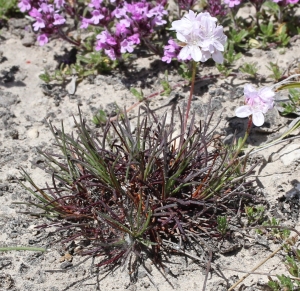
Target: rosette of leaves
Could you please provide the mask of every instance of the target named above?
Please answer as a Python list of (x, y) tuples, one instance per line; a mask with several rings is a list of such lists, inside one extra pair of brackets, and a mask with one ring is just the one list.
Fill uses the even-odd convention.
[(183, 118), (179, 110), (181, 129), (176, 131), (174, 122), (168, 123), (166, 114), (159, 119), (149, 108), (142, 108), (139, 113), (134, 127), (126, 114), (116, 122), (108, 122), (100, 129), (90, 129), (80, 114), (80, 121), (76, 122), (76, 134), (65, 134), (63, 124), (61, 130), (49, 125), (56, 140), (55, 146), (60, 152), (41, 152), (46, 161), (44, 169), (53, 175), (46, 188), (40, 188), (24, 170), (24, 177), (29, 183), (22, 184), (37, 198), (32, 205), (41, 209), (43, 215), (49, 218), (49, 223), (40, 227), (55, 225), (64, 237), (64, 242), (84, 240), (90, 242), (81, 251), (81, 255), (98, 256), (100, 261), (98, 265), (114, 266), (125, 261), (128, 256), (133, 253), (138, 257), (143, 251), (157, 263), (162, 254), (170, 250), (170, 243), (184, 248), (213, 231), (217, 232), (217, 215), (232, 215), (231, 209), (238, 208), (241, 195), (250, 196), (245, 178), (248, 172), (243, 171), (244, 166), (234, 147), (226, 148), (213, 134), (215, 128), (209, 126), (211, 117), (205, 122), (196, 126), (194, 116), (186, 133), (183, 128)]

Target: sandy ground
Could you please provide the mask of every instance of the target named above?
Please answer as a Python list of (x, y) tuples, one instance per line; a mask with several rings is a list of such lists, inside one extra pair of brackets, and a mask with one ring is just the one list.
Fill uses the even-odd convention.
[[(160, 80), (164, 78), (164, 71), (169, 67), (153, 57), (141, 59), (130, 68), (126, 76), (122, 73), (86, 79), (77, 86), (76, 94), (70, 95), (64, 88), (56, 87), (47, 95), (41, 87), (42, 82), (38, 76), (44, 68), (53, 69), (57, 66), (54, 55), (62, 55), (67, 46), (59, 40), (55, 40), (45, 47), (33, 45), (26, 47), (19, 33), (4, 31), (1, 36), (0, 43), (2, 58), (0, 68), (0, 246), (36, 246), (48, 248), (45, 253), (22, 251), (3, 252), (0, 257), (0, 290), (41, 291), (88, 290), (202, 290), (206, 270), (190, 258), (178, 257), (169, 257), (168, 270), (162, 272), (149, 262), (146, 268), (140, 267), (137, 282), (130, 282), (129, 272), (126, 266), (108, 274), (94, 271), (91, 259), (77, 266), (84, 258), (75, 255), (68, 259), (64, 256), (72, 249), (72, 245), (55, 244), (55, 228), (39, 230), (33, 227), (44, 223), (45, 219), (19, 213), (28, 209), (25, 205), (12, 204), (15, 202), (31, 200), (30, 195), (18, 183), (21, 168), (26, 169), (37, 183), (42, 187), (50, 178), (36, 166), (42, 159), (37, 153), (37, 148), (44, 149), (51, 148), (54, 140), (49, 129), (49, 120), (57, 127), (64, 121), (66, 133), (74, 130), (73, 116), (78, 117), (78, 105), (92, 127), (91, 118), (100, 107), (111, 113), (116, 103), (121, 108), (130, 106), (138, 100), (129, 92), (130, 87), (142, 88), (146, 96), (161, 90)], [(268, 78), (270, 74), (266, 67), (270, 61), (277, 62), (283, 70), (298, 64), (300, 40), (295, 39), (289, 49), (275, 49), (268, 51), (253, 49), (236, 63), (236, 75), (227, 78), (205, 79), (197, 83), (192, 108), (196, 113), (196, 118), (200, 120), (210, 99), (215, 115), (214, 123), (218, 121), (218, 117), (222, 112), (222, 119), (217, 131), (226, 141), (230, 141), (235, 130), (239, 136), (243, 135), (246, 121), (234, 117), (234, 108), (243, 103), (243, 85), (252, 82), (258, 85), (272, 84), (272, 79)], [(299, 228), (298, 215), (282, 214), (278, 208), (278, 198), (283, 196), (297, 184), (299, 178), (300, 140), (296, 138), (290, 141), (268, 148), (251, 156), (253, 160), (261, 159), (263, 162), (252, 177), (255, 181), (255, 190), (267, 199), (270, 215), (280, 218), (282, 224)], [(248, 271), (269, 255), (279, 246), (276, 242), (257, 236), (255, 232), (248, 230), (235, 235), (243, 237), (244, 244), (235, 251), (222, 254), (215, 254), (212, 265), (214, 271), (209, 274), (206, 290), (225, 290), (244, 275), (241, 271)], [(287, 130), (289, 123), (293, 120), (279, 115), (275, 108), (267, 117), (265, 125), (260, 129), (254, 128), (248, 141), (251, 148), (274, 139)], [(170, 68), (169, 80), (172, 85), (181, 84), (169, 97), (156, 96), (151, 99), (150, 107), (160, 114), (170, 109), (170, 100), (178, 93), (180, 97), (177, 105), (182, 106), (188, 95), (188, 89), (183, 86), (184, 81), (177, 75), (175, 69)], [(260, 274), (251, 274), (236, 290), (266, 290), (267, 276)], [(279, 274), (286, 271), (282, 261), (283, 257), (280, 252), (256, 271), (262, 273)], [(245, 62), (258, 62), (262, 83), (247, 79), (245, 75), (239, 73), (237, 68)], [(219, 74), (214, 67), (201, 67), (199, 75)], [(134, 119), (137, 107), (128, 114)], [(278, 94), (277, 99), (286, 97)]]

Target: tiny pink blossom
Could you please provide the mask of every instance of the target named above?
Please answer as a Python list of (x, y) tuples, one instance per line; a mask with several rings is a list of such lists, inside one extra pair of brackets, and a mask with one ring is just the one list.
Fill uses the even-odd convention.
[(40, 28), (44, 28), (45, 27), (45, 23), (43, 19), (41, 18), (37, 18), (35, 23), (34, 24), (33, 23), (34, 31), (38, 31)]
[(56, 6), (56, 8), (60, 9), (60, 8), (64, 6), (65, 2), (65, 0), (54, 0), (54, 2)]
[(264, 87), (256, 90), (252, 85), (248, 84), (244, 86), (245, 105), (241, 106), (242, 107), (237, 108), (235, 112), (237, 117), (243, 118), (252, 115), (252, 120), (254, 125), (259, 126), (263, 125), (264, 121), (264, 114), (274, 106), (274, 98), (275, 94), (270, 87)]
[(92, 11), (92, 13), (93, 17), (90, 20), (90, 22), (95, 24), (99, 24), (100, 20), (104, 18), (104, 15), (101, 14), (99, 10), (96, 10)]
[(54, 14), (54, 20), (56, 20), (52, 23), (55, 25), (61, 25), (65, 23), (66, 21), (66, 19), (62, 17), (62, 16), (58, 14)]
[(224, 2), (226, 5), (227, 3), (230, 8), (231, 8), (240, 4), (241, 2), (241, 0), (224, 0)]
[(21, 0), (21, 1), (18, 5), (19, 8), (22, 13), (23, 11), (23, 13), (30, 10), (31, 9), (31, 5), (29, 0)]
[(37, 39), (40, 45), (42, 46), (46, 44), (47, 42), (48, 44), (48, 38), (46, 34), (42, 34), (38, 36)]

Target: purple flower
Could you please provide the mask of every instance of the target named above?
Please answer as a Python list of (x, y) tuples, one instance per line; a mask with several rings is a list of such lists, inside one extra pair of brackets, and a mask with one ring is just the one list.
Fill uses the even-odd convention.
[(84, 18), (82, 18), (81, 26), (80, 27), (81, 29), (85, 29), (89, 26), (90, 22), (90, 19)]
[(133, 48), (134, 43), (128, 39), (124, 39), (121, 43), (121, 53), (125, 53), (126, 51), (130, 53), (132, 53), (134, 49)]
[(110, 48), (111, 49), (105, 49), (105, 54), (112, 60), (116, 60), (116, 55), (114, 49)]
[(225, 9), (224, 4), (221, 3), (221, 0), (208, 0), (207, 3), (207, 12), (209, 12), (211, 16), (215, 17), (218, 16), (224, 16), (228, 13), (228, 9)]
[(102, 43), (104, 45), (116, 45), (117, 43), (113, 36), (107, 31), (102, 31), (101, 34), (97, 35), (97, 39), (99, 40), (98, 43)]
[(91, 22), (95, 24), (99, 24), (99, 21), (104, 18), (104, 15), (101, 14), (99, 10), (93, 10), (92, 13), (93, 17), (90, 19), (90, 23)]
[(49, 5), (45, 3), (42, 3), (41, 2), (39, 11), (41, 11), (45, 14), (50, 14), (54, 12), (54, 10), (53, 5)]
[(18, 7), (20, 8), (20, 11), (24, 13), (25, 12), (31, 9), (31, 7), (30, 0), (20, 0), (22, 1), (18, 3)]
[(56, 8), (60, 9), (60, 8), (64, 6), (65, 2), (65, 0), (54, 0), (54, 1)]
[(235, 112), (237, 117), (243, 118), (252, 115), (253, 124), (257, 126), (263, 125), (264, 121), (264, 114), (274, 106), (274, 98), (275, 94), (270, 87), (264, 87), (256, 90), (252, 85), (248, 84), (244, 86), (245, 104), (247, 104), (242, 106), (237, 108)]
[(61, 25), (65, 23), (66, 21), (66, 19), (62, 17), (62, 16), (58, 14), (54, 14), (54, 20), (56, 20), (52, 23), (55, 25)]
[(38, 31), (40, 29), (45, 27), (45, 23), (43, 19), (41, 18), (36, 18), (36, 22), (34, 24), (33, 23), (34, 31)]
[(48, 44), (48, 38), (46, 34), (42, 34), (38, 36), (37, 39), (40, 45), (42, 46), (46, 44), (47, 42)]
[(195, 5), (196, 1), (197, 0), (177, 0), (178, 5), (180, 9), (188, 11)]
[(178, 44), (172, 39), (171, 38), (168, 42), (169, 45), (165, 46), (164, 51), (164, 56), (162, 57), (162, 61), (167, 62), (165, 63), (169, 63), (171, 62), (173, 58), (177, 58), (178, 54), (179, 54), (180, 48)]
[(224, 2), (226, 5), (227, 3), (230, 8), (231, 8), (240, 4), (241, 2), (241, 0), (224, 0)]
[(103, 0), (91, 0), (90, 4), (88, 6), (96, 9), (100, 9), (102, 1)]

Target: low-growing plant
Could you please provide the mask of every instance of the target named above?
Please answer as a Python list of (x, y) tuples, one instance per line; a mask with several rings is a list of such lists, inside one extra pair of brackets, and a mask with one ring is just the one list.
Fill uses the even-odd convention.
[(217, 216), (217, 229), (222, 236), (223, 237), (225, 236), (228, 230), (228, 226), (227, 217), (225, 216)]
[(233, 43), (229, 42), (225, 44), (224, 50), (225, 48), (224, 57), (224, 62), (221, 64), (216, 64), (217, 69), (225, 76), (227, 77), (232, 71), (231, 67), (233, 66), (234, 62), (235, 62), (242, 57), (242, 53), (237, 53), (235, 52)]
[(255, 207), (249, 206), (245, 206), (245, 210), (247, 217), (249, 226), (255, 223), (261, 223), (264, 217), (265, 208), (262, 206), (253, 206)]
[(4, 20), (8, 20), (11, 16), (11, 15), (16, 14), (18, 10), (17, 7), (17, 0), (9, 0), (11, 1), (4, 0), (0, 0), (0, 21), (4, 19)]
[(277, 63), (269, 62), (269, 66), (266, 66), (272, 73), (269, 77), (273, 78), (277, 83), (282, 77), (283, 73), (278, 64)]
[(291, 114), (297, 112), (298, 109), (299, 111), (300, 105), (300, 91), (297, 89), (289, 89), (289, 98), (290, 102), (281, 102), (281, 104), (280, 105), (285, 109), (281, 112), (284, 116), (285, 115)]
[[(85, 240), (90, 242), (80, 253), (85, 256), (96, 256), (100, 258), (98, 265), (114, 266), (119, 263), (124, 263), (127, 257), (134, 253), (139, 257), (143, 251), (157, 263), (163, 252), (168, 251), (170, 241), (184, 248), (193, 247), (199, 243), (199, 237), (204, 235), (203, 228), (208, 233), (217, 226), (215, 213), (224, 215), (225, 204), (235, 201), (238, 208), (239, 196), (246, 194), (249, 183), (243, 178), (250, 172), (243, 172), (243, 164), (236, 154), (221, 148), (214, 148), (213, 128), (209, 128), (209, 122), (196, 126), (194, 117), (185, 132), (183, 125), (177, 134), (173, 122), (167, 125), (166, 116), (159, 118), (145, 107), (144, 112), (140, 111), (135, 125), (130, 122), (126, 114), (117, 122), (109, 122), (97, 132), (87, 126), (81, 115), (78, 123), (75, 119), (77, 134), (66, 134), (63, 126), (60, 130), (50, 125), (59, 152), (40, 152), (45, 158), (44, 170), (52, 173), (51, 184), (43, 188), (37, 185), (24, 170), (22, 175), (31, 186), (22, 185), (37, 198), (30, 204), (43, 210), (38, 214), (50, 218), (49, 223), (39, 227), (44, 228), (55, 224), (64, 242)], [(226, 226), (219, 221), (219, 226), (222, 233), (226, 232)], [(184, 125), (184, 117), (180, 117), (180, 123)]]
[(256, 77), (258, 71), (257, 62), (253, 62), (251, 63), (245, 63), (238, 69), (242, 72), (248, 74), (252, 77)]

